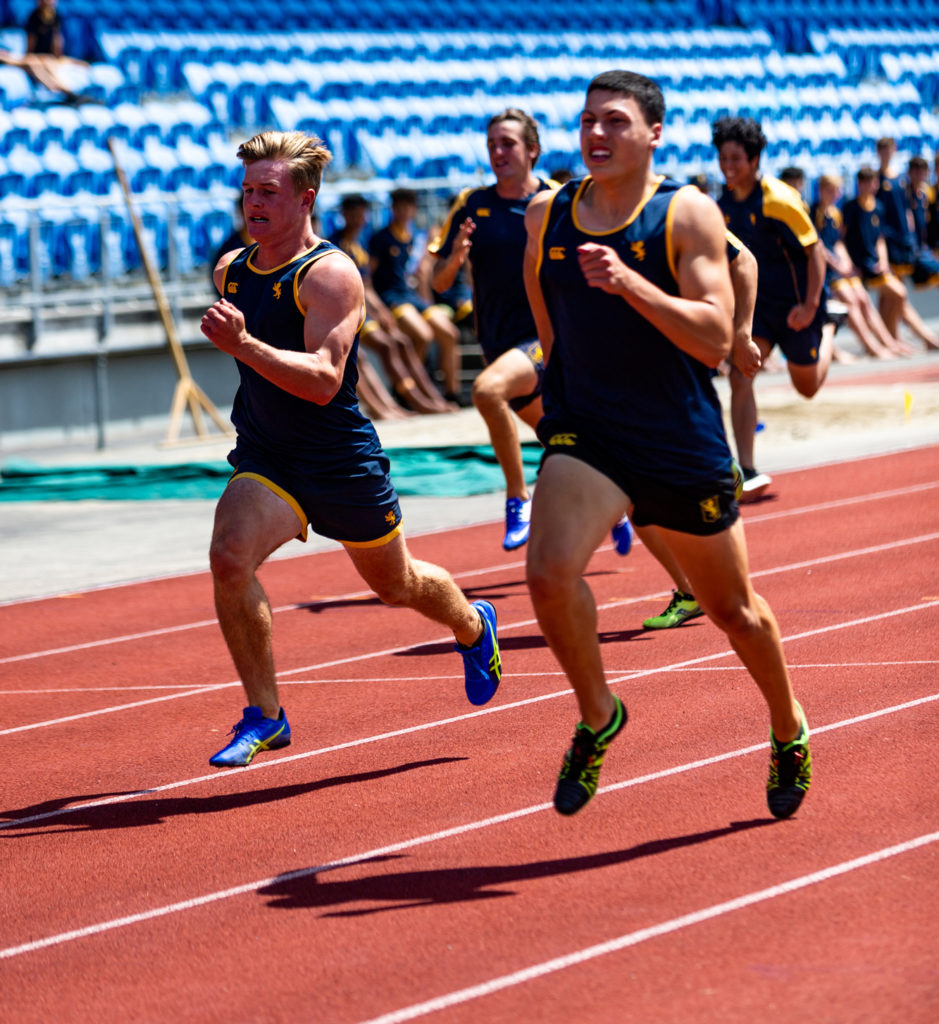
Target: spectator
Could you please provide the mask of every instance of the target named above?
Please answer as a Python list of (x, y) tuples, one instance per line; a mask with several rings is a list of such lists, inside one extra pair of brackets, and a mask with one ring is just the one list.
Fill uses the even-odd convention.
[(909, 159), (907, 177), (904, 187), (906, 194), (906, 200), (912, 214), (915, 240), (919, 251), (928, 251), (934, 248), (939, 237), (939, 226), (936, 221), (935, 190), (928, 180), (929, 166), (925, 158), (918, 156), (914, 156)]
[(826, 284), (833, 296), (846, 306), (847, 323), (868, 353), (876, 358), (891, 359), (903, 353), (895, 338), (891, 335), (872, 302), (845, 246), (843, 238), (844, 224), (842, 212), (837, 204), (842, 192), (842, 180), (834, 175), (824, 174), (818, 180), (819, 199), (811, 208), (811, 216), (825, 253), (827, 268)]
[(56, 0), (38, 0), (37, 5), (28, 17), (25, 24), (26, 40), (26, 51), (24, 55), (18, 56), (8, 51), (0, 51), (0, 63), (22, 68), (34, 83), (52, 92), (64, 94), (68, 101), (74, 103), (81, 102), (82, 98), (76, 90), (84, 85), (87, 76), (82, 72), (74, 73), (76, 68), (87, 68), (87, 63), (65, 55), (62, 21), (56, 7)]
[(37, 5), (27, 18), (25, 26), (26, 36), (26, 54), (50, 55), (61, 59), (64, 55), (64, 42), (62, 18), (57, 9), (56, 0), (38, 0)]
[(342, 198), (340, 207), (343, 219), (343, 228), (331, 241), (353, 259), (362, 276), (365, 296), (366, 318), (360, 333), (360, 345), (378, 357), (397, 395), (410, 409), (420, 413), (436, 413), (452, 411), (456, 408), (445, 401), (428, 374), (409, 337), (398, 328), (395, 317), (375, 291), (371, 278), (368, 254), (360, 240), (367, 222), (368, 203), (364, 196), (353, 193)]
[[(896, 142), (891, 138), (881, 138), (877, 143), (877, 152), (880, 163), (877, 197), (882, 205), (884, 213), (884, 234), (889, 262), (894, 273), (902, 280), (909, 278), (915, 286), (921, 288), (932, 287), (939, 283), (939, 261), (928, 248), (920, 248), (916, 234), (914, 214), (909, 204), (907, 190), (903, 183), (891, 169), (891, 163), (896, 151)], [(908, 325), (922, 338), (920, 330), (907, 320)]]
[(904, 347), (898, 333), (905, 306), (908, 302), (907, 292), (903, 283), (891, 270), (883, 228), (884, 216), (883, 207), (877, 197), (879, 175), (872, 167), (864, 165), (856, 173), (856, 196), (845, 203), (843, 208), (844, 228), (844, 243), (851, 259), (860, 273), (864, 286), (879, 294), (879, 312), (896, 347)]
[(391, 220), (387, 226), (373, 234), (369, 243), (371, 277), (375, 291), (393, 313), (401, 330), (410, 337), (421, 359), (426, 360), (429, 347), (435, 340), (438, 346), (440, 369), (443, 377), (446, 400), (466, 404), (461, 392), (460, 376), (459, 331), (442, 309), (423, 300), (409, 280), (412, 271), (413, 223), (417, 209), (417, 193), (410, 189), (398, 188), (391, 193)]

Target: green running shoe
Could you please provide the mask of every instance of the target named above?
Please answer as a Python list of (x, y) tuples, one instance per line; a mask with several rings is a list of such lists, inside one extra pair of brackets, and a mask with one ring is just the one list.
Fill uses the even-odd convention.
[(665, 629), (679, 626), (687, 620), (698, 617), (704, 614), (693, 595), (674, 589), (672, 598), (666, 609), (659, 615), (646, 619), (643, 623), (643, 627), (647, 629)]
[(596, 794), (599, 771), (609, 745), (626, 724), (628, 717), (625, 707), (619, 698), (614, 695), (615, 708), (612, 718), (605, 728), (598, 733), (582, 722), (576, 726), (571, 748), (566, 752), (560, 773), (554, 798), (555, 810), (564, 815), (574, 815)]
[(799, 807), (811, 783), (812, 771), (812, 762), (809, 744), (809, 730), (801, 706), (797, 705), (802, 719), (801, 731), (795, 739), (785, 744), (778, 744), (771, 729), (770, 733), (771, 749), (770, 768), (767, 786), (767, 801), (769, 809), (774, 817), (782, 819), (790, 817)]

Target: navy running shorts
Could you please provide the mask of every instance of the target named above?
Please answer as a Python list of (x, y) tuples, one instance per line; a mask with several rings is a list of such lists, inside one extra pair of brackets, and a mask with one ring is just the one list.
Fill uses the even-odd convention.
[(324, 488), (323, 481), (278, 465), (274, 461), (260, 458), (255, 454), (248, 454), (236, 448), (228, 457), (235, 470), (228, 481), (247, 478), (261, 483), (292, 507), (301, 523), (298, 539), (306, 541), (309, 527), (317, 534), (354, 547), (380, 546), (389, 542), (402, 531), (402, 515), (397, 494), (388, 474), (388, 461), (385, 455), (362, 462), (363, 474), (345, 482), (347, 489), (345, 494), (337, 487)]
[(786, 320), (791, 306), (770, 306), (758, 303), (754, 314), (752, 336), (766, 340), (771, 347), (778, 346), (787, 360), (794, 365), (814, 365), (818, 362), (822, 331), (826, 318), (825, 302), (821, 301), (812, 324), (802, 330), (794, 331), (787, 325)]
[[(616, 459), (607, 447), (585, 435), (582, 429), (575, 432), (556, 431), (553, 426), (550, 434), (565, 439), (563, 444), (553, 448), (548, 440), (541, 465), (553, 454), (567, 455), (582, 461), (604, 475), (619, 487), (633, 504), (632, 523), (638, 527), (655, 525), (680, 532), (702, 536), (718, 534), (730, 528), (739, 516), (735, 479), (730, 465), (725, 473), (718, 472), (714, 479), (693, 484), (670, 484), (664, 480), (635, 473), (620, 459)], [(545, 424), (544, 418), (539, 425), (539, 437), (548, 437), (548, 432), (542, 433), (540, 427)]]

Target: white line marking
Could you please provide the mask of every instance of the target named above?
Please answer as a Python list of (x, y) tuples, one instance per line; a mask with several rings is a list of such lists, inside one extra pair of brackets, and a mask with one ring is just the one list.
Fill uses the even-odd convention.
[(809, 887), (926, 846), (939, 840), (937, 831), (759, 890), (569, 953), (512, 973), (368, 1020), (362, 1024), (401, 1024), (429, 1014), (471, 1001), (642, 943)]
[[(0, 730), (0, 736), (62, 724), (69, 722), (201, 694), (241, 686), (239, 681), (220, 684), (212, 684), (186, 691), (61, 717), (56, 719)], [(905, 614), (916, 612), (939, 605), (937, 600), (827, 626), (780, 638), (785, 643)], [(735, 655), (731, 649), (665, 666), (630, 671), (617, 675), (610, 674), (610, 684), (643, 677), (661, 672), (672, 671)], [(378, 651), (300, 668), (277, 674), (279, 678), (301, 672), (308, 672), (354, 662), (358, 662), (414, 649), (428, 644), (421, 644)], [(525, 701), (504, 705), (448, 720), (455, 721), (523, 705)], [(565, 690), (532, 698), (532, 702), (548, 699), (570, 692), (566, 687)], [(311, 755), (307, 753), (278, 759), (277, 763)], [(416, 726), (415, 731), (427, 726)], [(331, 749), (341, 749), (345, 745), (340, 746)], [(355, 742), (372, 742), (367, 740)]]
[[(233, 887), (133, 914), (72, 930), (0, 950), (0, 959), (5, 959), (135, 924), (159, 918), (258, 890), (267, 886), (301, 878), (476, 831), (552, 809), (552, 803), (542, 803), (399, 842), (313, 867), (305, 868)], [(765, 742), (598, 788), (598, 796), (673, 776), (768, 749)], [(939, 700), (938, 693), (888, 708), (881, 709), (839, 722), (813, 728), (814, 734), (831, 731)], [(76, 807), (3, 824), (6, 827), (81, 809)], [(119, 801), (107, 800), (84, 805), (90, 807)], [(167, 786), (148, 791), (154, 793), (173, 787)]]
[[(116, 692), (160, 690), (177, 691), (191, 689), (183, 686), (148, 686), (129, 683), (123, 686), (58, 688), (14, 690), (0, 690), (0, 697), (16, 697), (24, 695), (82, 694), (97, 692)], [(787, 661), (788, 670), (853, 668), (860, 667), (902, 667), (922, 665), (939, 665), (939, 659), (907, 659), (903, 660), (808, 663)], [(332, 685), (400, 683), (400, 676), (367, 677), (363, 676), (342, 677), (341, 676), (293, 680), (278, 679), (278, 685), (290, 687)], [(727, 666), (693, 666), (673, 671), (694, 672), (747, 671), (743, 664)], [(433, 675), (422, 675), (419, 679), (411, 678), (413, 683), (449, 682), (463, 679), (462, 675), (454, 673)], [(562, 671), (522, 671), (512, 670), (511, 679), (552, 677), (565, 675)], [(608, 669), (610, 675), (628, 670), (622, 669)], [(213, 684), (219, 688), (233, 684)]]
[[(213, 626), (218, 622), (215, 618), (183, 624), (40, 651), (0, 658), (0, 665), (142, 639)], [(877, 500), (904, 496), (939, 486), (936, 482), (838, 500), (786, 511), (746, 517), (745, 523), (756, 523)], [(789, 568), (798, 568), (834, 559), (887, 550), (893, 547), (937, 538), (935, 533), (927, 536), (827, 557), (823, 559), (765, 571), (785, 571)], [(274, 615), (336, 601), (363, 599), (374, 595), (366, 589), (311, 602), (295, 603), (274, 608)], [(516, 561), (454, 574), (454, 579), (464, 579), (524, 566), (524, 561)], [(632, 599), (633, 602), (660, 597), (663, 591), (652, 595)]]
[[(236, 680), (218, 684), (210, 684), (184, 691), (108, 707), (0, 730), (2, 736), (104, 715), (224, 689), (240, 687), (240, 682)], [(818, 628), (781, 638), (784, 643), (909, 613), (916, 612), (939, 605), (938, 599), (917, 605)], [(381, 650), (306, 666), (278, 673), (278, 681), (290, 675), (364, 661), (404, 652), (443, 642), (436, 640), (419, 644)], [(731, 649), (665, 666), (630, 671), (617, 675), (609, 674), (611, 684), (662, 672), (675, 670), (734, 655)], [(570, 691), (566, 689), (533, 700), (549, 699)], [(481, 713), (517, 706), (513, 704), (487, 710)], [(605, 609), (618, 606), (619, 601), (601, 607)], [(511, 627), (517, 627), (526, 623), (515, 622)], [(278, 761), (292, 760), (289, 756)]]

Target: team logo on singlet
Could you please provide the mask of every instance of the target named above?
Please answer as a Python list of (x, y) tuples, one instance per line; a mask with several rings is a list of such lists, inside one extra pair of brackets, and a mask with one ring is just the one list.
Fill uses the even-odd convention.
[(705, 523), (714, 523), (720, 521), (721, 515), (719, 497), (716, 495), (704, 499), (698, 503), (701, 510), (702, 518)]
[(273, 286), (273, 294), (275, 300), (280, 300), (281, 296), (282, 286), (282, 282), (276, 282)]
[(390, 527), (396, 525), (396, 519), (397, 519), (395, 511), (392, 509), (385, 514), (384, 518)]
[(561, 260), (565, 259), (565, 246), (551, 246), (549, 249), (548, 256), (550, 260)]
[(644, 241), (640, 240), (631, 243), (630, 248), (633, 258), (640, 262), (644, 261), (646, 254)]
[(476, 215), (480, 217), (488, 217), (492, 214), (489, 208), (477, 208)]
[(552, 436), (548, 443), (550, 447), (559, 446), (575, 446), (577, 442), (577, 435), (574, 433), (560, 433)]
[(237, 293), (238, 289), (238, 282), (229, 282), (226, 289), (227, 293), (232, 294)]

